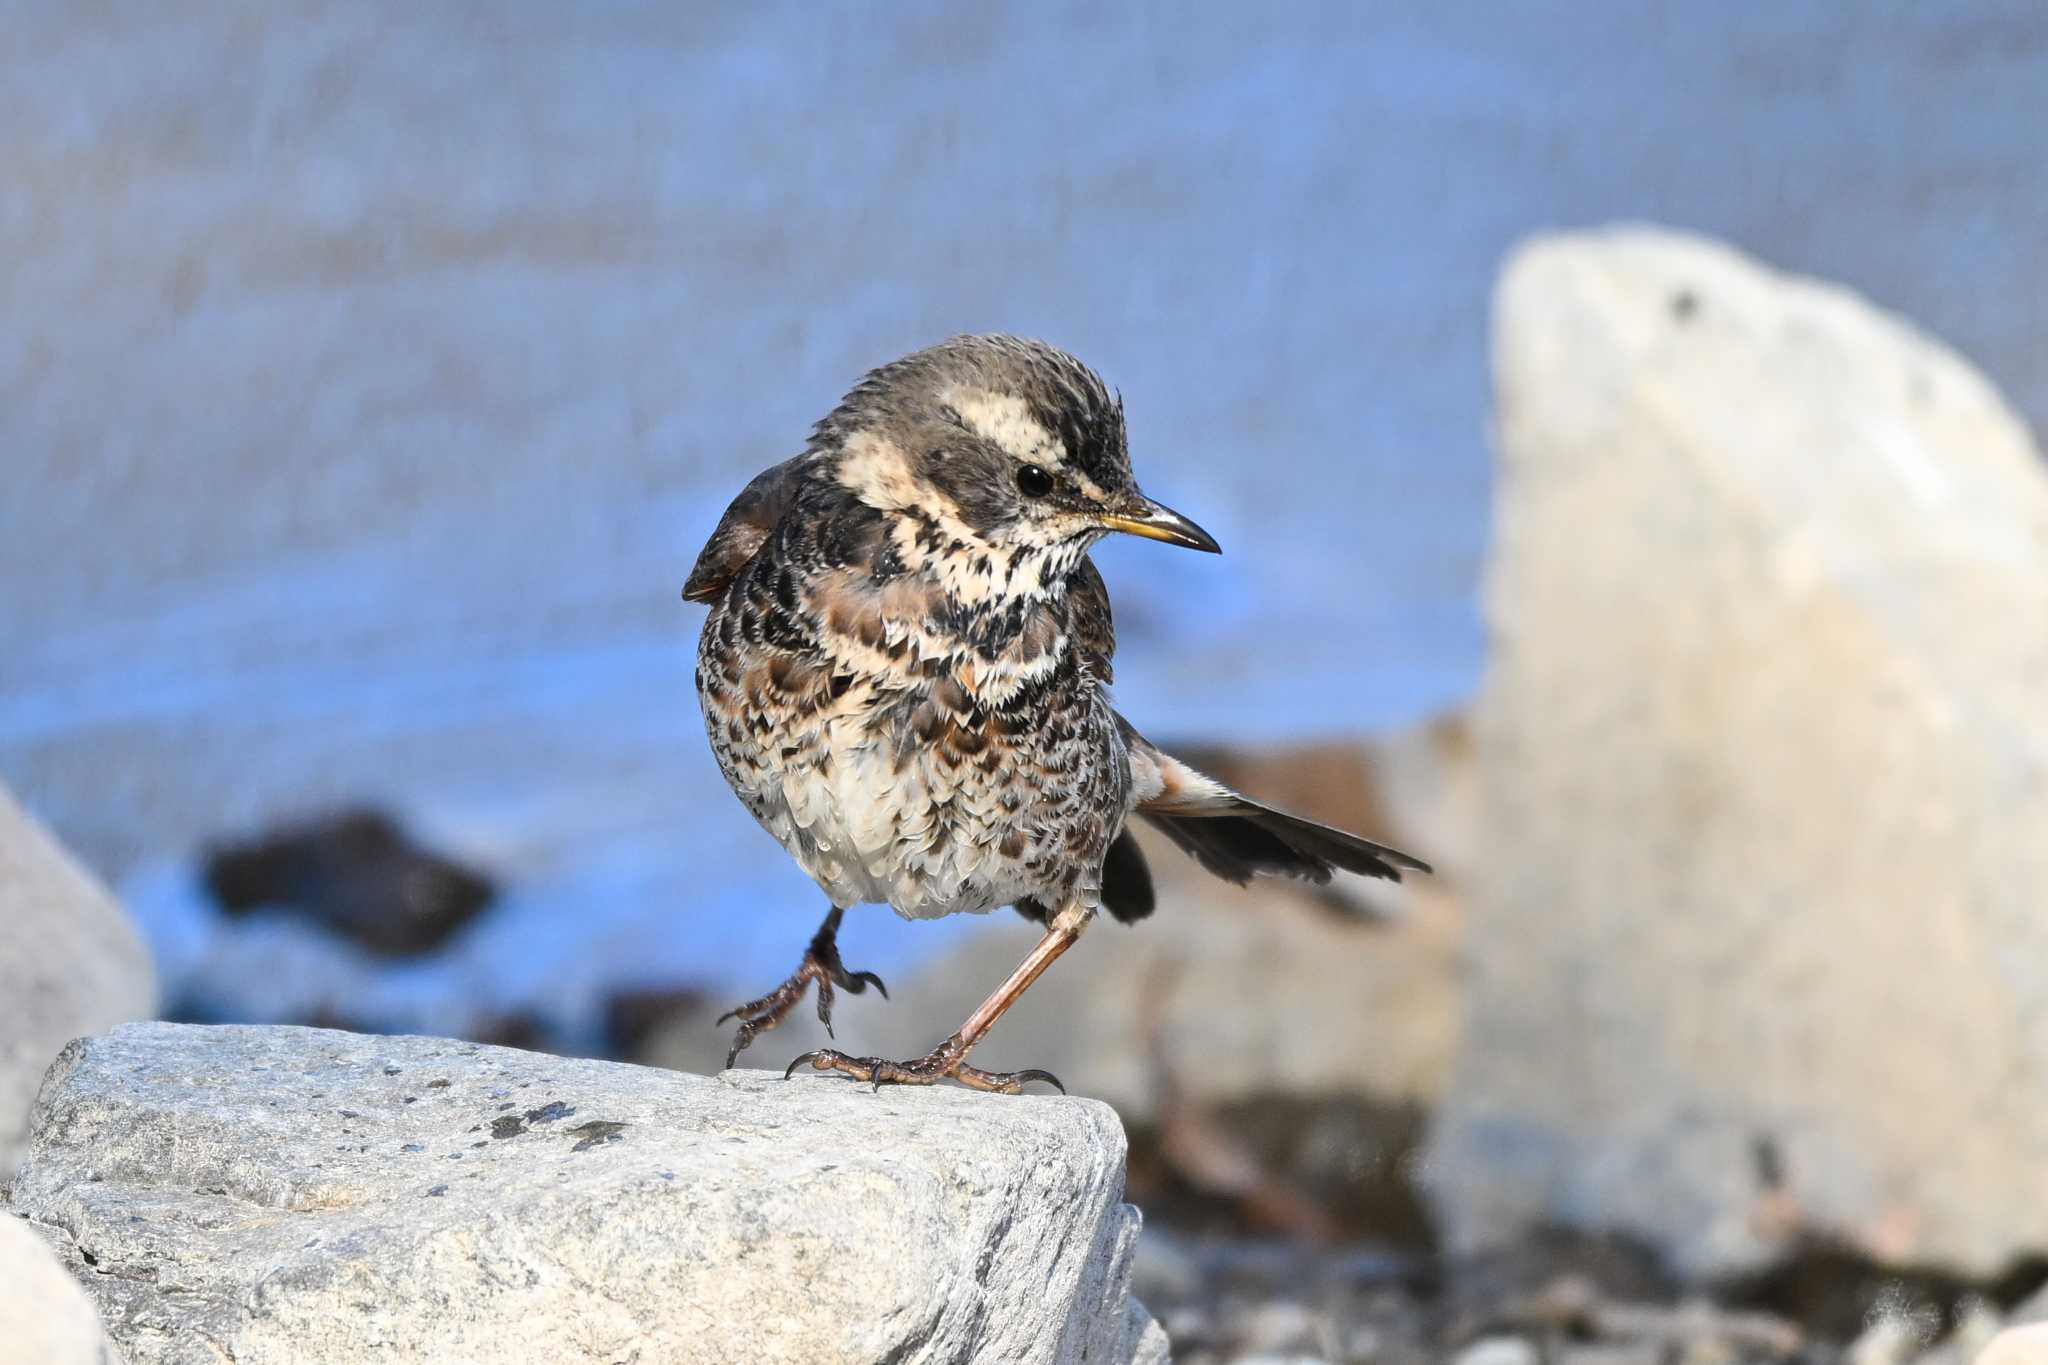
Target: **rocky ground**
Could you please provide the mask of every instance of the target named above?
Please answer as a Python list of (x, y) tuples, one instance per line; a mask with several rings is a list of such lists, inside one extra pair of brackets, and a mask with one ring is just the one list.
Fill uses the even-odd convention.
[[(2048, 485), (2027, 431), (1961, 358), (1838, 290), (1777, 275), (1712, 244), (1633, 229), (1546, 240), (1514, 257), (1500, 293), (1501, 525), (1489, 590), (1496, 653), (1476, 712), (1368, 742), (1200, 756), (1252, 792), (1415, 849), (1440, 871), (1407, 887), (1229, 889), (1154, 849), (1163, 909), (1137, 928), (1102, 925), (1007, 1016), (976, 1060), (1053, 1069), (1084, 1098), (868, 1090), (833, 1078), (763, 1074), (826, 1038), (807, 1008), (724, 1072), (723, 989), (678, 976), (610, 997), (600, 1030), (470, 1010), (461, 1030), (524, 1047), (300, 1029), (118, 1024), (154, 1009), (150, 969), (118, 906), (11, 802), (0, 802), (0, 883), (14, 926), (0, 949), (0, 1163), (22, 1158), (0, 1249), (0, 1341), (34, 1341), (50, 1361), (353, 1360), (379, 1352), (523, 1359), (1160, 1360), (1456, 1361), (1466, 1365), (1806, 1362), (1810, 1365), (2023, 1365), (2048, 1358), (2048, 1242), (2040, 1233), (2048, 1141), (2031, 1078), (2048, 1052), (2034, 887), (2048, 752), (2029, 681), (2048, 674), (2039, 634), (2011, 627), (2048, 614)], [(196, 869), (221, 922), (288, 918), (399, 973), (501, 911), (501, 885), (374, 812), (354, 811), (211, 848)], [(840, 1040), (884, 1055), (921, 1053), (1018, 959), (1032, 931), (998, 916), (874, 996), (840, 1000)], [(594, 1049), (653, 1066), (574, 1059)]]
[[(1050, 1096), (988, 1097), (950, 1089), (875, 1093), (834, 1078), (737, 1072), (707, 1078), (453, 1042), (300, 1029), (132, 1025), (68, 1050), (52, 1072), (34, 1118), (34, 1144), (10, 1203), (91, 1296), (74, 1317), (38, 1315), (55, 1361), (99, 1360), (95, 1307), (131, 1362), (354, 1361), (373, 1351), (462, 1359), (1162, 1360), (1290, 1360), (1597, 1365), (1685, 1361), (1964, 1365), (2005, 1328), (2048, 1319), (2048, 1264), (2027, 1261), (1979, 1282), (1815, 1243), (1753, 1273), (1687, 1281), (1644, 1243), (1544, 1229), (1482, 1254), (1445, 1254), (1412, 1172), (1426, 1117), (1414, 1105), (1376, 1106), (1353, 1099), (1169, 1106), (1159, 1122), (1132, 1125), (1126, 1174), (1123, 1133), (1102, 1105)], [(1, 1243), (28, 1275), (45, 1258)]]
[(827, 1078), (705, 1077), (454, 1042), (291, 1028), (134, 1024), (73, 1045), (57, 1060), (36, 1107), (31, 1151), (11, 1200), (85, 1286), (132, 1365), (400, 1360), (676, 1362), (932, 1360), (1159, 1362), (1166, 1340), (1128, 1289), (1139, 1216), (1123, 1201), (1123, 1134), (1106, 1106), (1082, 1099), (989, 1097), (949, 1088), (875, 1093)]
[[(1227, 1362), (1251, 1358), (1402, 1363), (1460, 1360), (1479, 1365), (1545, 1361), (1582, 1365), (1650, 1365), (1678, 1361), (1963, 1365), (2004, 1328), (2048, 1320), (2048, 1263), (2024, 1257), (1997, 1278), (1971, 1282), (1934, 1269), (1883, 1265), (1846, 1248), (1816, 1242), (1753, 1272), (1705, 1280), (1683, 1278), (1642, 1242), (1554, 1229), (1535, 1229), (1485, 1253), (1450, 1256), (1431, 1244), (1399, 1250), (1347, 1228), (1324, 1239), (1276, 1235), (1261, 1203), (1240, 1206), (1169, 1179), (1164, 1190), (1151, 1183), (1152, 1134), (1133, 1133), (1131, 1197), (1147, 1212), (1132, 1288), (1165, 1327), (1179, 1362)], [(1290, 1182), (1278, 1153), (1264, 1180), (1300, 1191), (1315, 1189), (1311, 1176)]]

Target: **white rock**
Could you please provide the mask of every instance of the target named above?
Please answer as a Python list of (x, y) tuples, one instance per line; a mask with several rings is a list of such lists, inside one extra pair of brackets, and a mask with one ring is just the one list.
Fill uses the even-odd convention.
[(1461, 1351), (1456, 1358), (1455, 1365), (1540, 1365), (1541, 1357), (1533, 1344), (1524, 1338), (1509, 1336), (1495, 1336), (1480, 1339)]
[(1845, 1365), (1900, 1365), (1919, 1360), (1940, 1331), (1939, 1314), (1929, 1311), (1916, 1314), (1880, 1312), (1849, 1345), (1843, 1356)]
[[(1690, 1270), (1754, 1262), (1799, 1224), (1842, 1234), (1880, 1256), (1926, 1258), (1985, 1273), (2039, 1240), (2048, 1194), (2048, 918), (2048, 481), (2027, 430), (1961, 357), (1836, 287), (1777, 275), (1718, 245), (1652, 230), (1618, 230), (1542, 239), (1512, 257), (1498, 292), (1496, 349), (1501, 467), (1486, 603), (1493, 647), (1477, 718), (1485, 857), (1475, 860), (1470, 1016), (1430, 1169), (1454, 1245), (1472, 1246), (1541, 1218), (1644, 1234)], [(1759, 1169), (1776, 1166), (1785, 1186), (1766, 1193)]]
[(0, 787), (0, 1187), (10, 1178), (25, 1146), (30, 1109), (43, 1074), (62, 1047), (71, 1039), (154, 1014), (155, 990), (151, 964), (133, 925), (111, 895)]
[(2008, 1328), (1994, 1336), (1975, 1360), (1975, 1365), (2048, 1365), (2048, 1323)]
[(120, 1365), (121, 1356), (104, 1335), (93, 1304), (26, 1220), (0, 1209), (0, 1360), (21, 1365)]
[(14, 1193), (18, 1209), (69, 1239), (63, 1249), (133, 1363), (290, 1361), (303, 1365), (376, 1359), (516, 1362), (873, 1361), (1162, 1361), (1165, 1338), (1126, 1290), (1138, 1214), (1121, 1200), (1124, 1144), (1114, 1115), (1088, 1100), (984, 1095), (956, 1089), (874, 1091), (834, 1077), (694, 1076), (423, 1038), (377, 1038), (321, 1030), (134, 1025), (72, 1046), (53, 1069), (37, 1107), (33, 1146)]

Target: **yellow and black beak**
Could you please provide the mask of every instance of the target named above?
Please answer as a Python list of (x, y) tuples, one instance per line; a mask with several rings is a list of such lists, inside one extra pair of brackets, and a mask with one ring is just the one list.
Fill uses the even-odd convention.
[(1206, 531), (1184, 516), (1141, 495), (1134, 495), (1114, 511), (1100, 514), (1097, 522), (1108, 529), (1210, 553), (1221, 553), (1221, 547)]

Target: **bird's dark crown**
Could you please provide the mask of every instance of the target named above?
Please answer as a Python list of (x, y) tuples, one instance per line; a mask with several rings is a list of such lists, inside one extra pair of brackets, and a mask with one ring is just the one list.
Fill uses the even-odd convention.
[(932, 447), (961, 446), (964, 439), (998, 446), (1016, 458), (1054, 459), (1108, 493), (1121, 492), (1132, 483), (1121, 401), (1088, 366), (1069, 353), (1039, 341), (999, 334), (958, 336), (871, 370), (814, 430), (813, 447), (841, 447), (856, 434), (869, 431), (896, 437), (927, 436), (927, 442), (912, 441), (906, 451), (914, 457), (932, 453)]
[(1040, 342), (1000, 335), (958, 337), (872, 370), (814, 430), (811, 448), (830, 459), (836, 480), (870, 505), (938, 527), (953, 538), (996, 553), (1058, 552), (1061, 558), (1076, 557), (1103, 533), (1098, 517), (1136, 495), (1127, 450), (1121, 400), (1087, 366), (1066, 352)]

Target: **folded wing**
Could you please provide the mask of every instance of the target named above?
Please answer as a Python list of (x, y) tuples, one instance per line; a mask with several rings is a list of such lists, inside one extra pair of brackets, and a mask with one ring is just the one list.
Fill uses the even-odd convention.
[(731, 503), (699, 555), (681, 595), (687, 600), (709, 603), (717, 601), (748, 562), (758, 553), (796, 498), (804, 464), (813, 457), (806, 455), (793, 458), (757, 474)]

